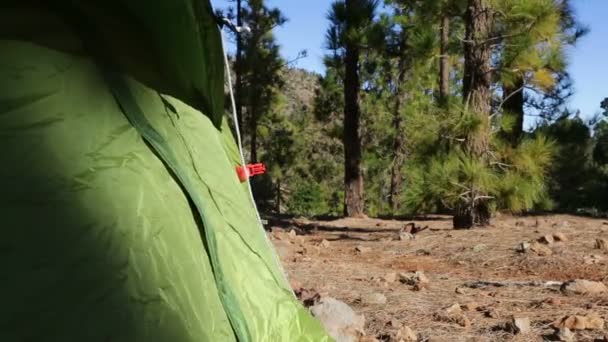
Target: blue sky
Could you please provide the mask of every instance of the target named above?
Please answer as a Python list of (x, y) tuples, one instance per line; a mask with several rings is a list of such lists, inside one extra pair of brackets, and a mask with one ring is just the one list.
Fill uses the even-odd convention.
[[(590, 28), (590, 33), (581, 40), (574, 49), (569, 50), (569, 70), (574, 79), (576, 92), (568, 106), (573, 109), (580, 109), (584, 117), (589, 117), (598, 112), (600, 103), (608, 94), (608, 0), (573, 0), (579, 20)], [(325, 17), (330, 5), (331, 0), (268, 0), (268, 5), (279, 7), (289, 20), (284, 26), (277, 29), (275, 33), (278, 40), (282, 47), (282, 53), (286, 59), (294, 58), (303, 49), (308, 50), (308, 57), (297, 62), (297, 66), (306, 69), (319, 72), (323, 71), (322, 57), (324, 53), (323, 46), (324, 35), (327, 27), (327, 21)], [(220, 9), (225, 8), (231, 5), (228, 0), (212, 0), (213, 5)]]

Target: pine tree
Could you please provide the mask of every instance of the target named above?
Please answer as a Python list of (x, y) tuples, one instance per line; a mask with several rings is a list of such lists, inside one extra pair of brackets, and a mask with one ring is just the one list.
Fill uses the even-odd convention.
[[(509, 0), (496, 3), (497, 10), (501, 13), (499, 32), (496, 40), (500, 47), (501, 60), (499, 65), (503, 96), (502, 104), (502, 113), (511, 116), (512, 123), (508, 129), (507, 136), (514, 145), (521, 139), (524, 127), (525, 103), (542, 103), (549, 99), (553, 100), (553, 107), (563, 104), (569, 95), (565, 90), (571, 86), (563, 79), (567, 78), (564, 47), (575, 43), (587, 30), (576, 21), (569, 1), (541, 0)], [(538, 100), (544, 97), (545, 101)]]
[(280, 54), (279, 48), (272, 31), (275, 27), (284, 24), (286, 19), (277, 8), (268, 8), (263, 0), (248, 0), (242, 8), (242, 21), (251, 28), (251, 33), (242, 36), (242, 47), (243, 51), (241, 61), (238, 68), (239, 76), (242, 82), (238, 101), (237, 108), (242, 106), (245, 110), (242, 114), (247, 125), (246, 130), (249, 142), (249, 155), (251, 162), (258, 162), (258, 125), (262, 117), (271, 111), (271, 107), (277, 96), (278, 91), (283, 83), (280, 72), (285, 63)]
[(364, 184), (361, 166), (362, 157), (359, 127), (360, 123), (360, 108), (359, 103), (361, 82), (359, 73), (360, 59), (368, 31), (374, 21), (378, 4), (378, 0), (341, 0), (333, 3), (331, 11), (328, 16), (330, 27), (327, 34), (328, 46), (332, 49), (334, 62), (342, 63), (343, 67), (344, 103), (343, 138), (344, 151), (345, 155), (344, 176), (345, 195), (344, 212), (345, 216), (358, 216), (363, 215), (364, 207)]
[[(466, 27), (464, 46), (464, 59), (465, 67), (463, 83), (463, 99), (465, 107), (465, 111), (470, 113), (476, 122), (476, 127), (469, 132), (466, 137), (466, 153), (473, 157), (471, 164), (466, 166), (474, 168), (483, 168), (487, 162), (489, 149), (491, 102), (492, 97), (491, 90), (492, 81), (491, 66), (492, 49), (491, 41), (493, 30), (494, 13), (486, 0), (469, 0), (465, 19)], [(485, 225), (489, 223), (490, 215), (490, 210), (487, 205), (488, 193), (483, 187), (479, 187), (475, 184), (470, 184), (463, 196), (467, 199), (457, 207), (454, 217), (454, 228), (469, 228), (475, 225)]]

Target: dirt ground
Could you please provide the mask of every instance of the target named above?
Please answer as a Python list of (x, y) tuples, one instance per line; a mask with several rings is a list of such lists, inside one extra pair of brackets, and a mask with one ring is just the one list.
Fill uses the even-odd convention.
[[(552, 322), (567, 315), (585, 315), (593, 312), (608, 320), (608, 295), (563, 295), (557, 287), (511, 285), (474, 288), (465, 286), (470, 281), (566, 281), (574, 279), (584, 279), (608, 283), (608, 251), (595, 249), (596, 238), (608, 239), (608, 220), (561, 215), (516, 217), (502, 215), (494, 219), (491, 227), (468, 230), (452, 230), (451, 218), (438, 216), (418, 221), (381, 220), (377, 219), (345, 219), (322, 221), (299, 219), (270, 220), (270, 239), (275, 245), (290, 279), (295, 286), (343, 301), (366, 318), (366, 335), (382, 341), (396, 341), (396, 326), (405, 325), (415, 330), (421, 341), (552, 341)], [(540, 256), (533, 252), (519, 253), (516, 248), (524, 241), (534, 241), (543, 236), (563, 233), (569, 240), (545, 245), (552, 250), (552, 255)], [(430, 281), (429, 288), (417, 291), (406, 283), (391, 280), (391, 273), (405, 273), (423, 271)], [(471, 324), (467, 327), (437, 319), (436, 313), (454, 304), (463, 306), (465, 315)], [(530, 318), (532, 332), (525, 335), (511, 333), (502, 326), (513, 316)], [(608, 330), (575, 330), (577, 341), (603, 341)], [(414, 239), (399, 240), (399, 230), (409, 221), (428, 229), (416, 234)], [(385, 304), (371, 304), (361, 299), (373, 293), (383, 294), (387, 300)]]

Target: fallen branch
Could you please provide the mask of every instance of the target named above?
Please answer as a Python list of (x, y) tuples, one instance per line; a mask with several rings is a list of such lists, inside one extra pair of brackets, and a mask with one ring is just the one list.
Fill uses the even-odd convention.
[(473, 288), (498, 287), (518, 286), (523, 287), (523, 286), (534, 287), (548, 287), (546, 288), (555, 287), (561, 287), (563, 283), (559, 281), (506, 281), (502, 282), (494, 281), (475, 281), (473, 282), (468, 282), (463, 285), (466, 287)]

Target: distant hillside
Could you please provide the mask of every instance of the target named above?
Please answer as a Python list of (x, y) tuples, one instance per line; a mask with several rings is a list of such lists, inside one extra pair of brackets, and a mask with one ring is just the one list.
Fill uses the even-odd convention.
[(319, 84), (319, 75), (313, 72), (297, 68), (285, 68), (283, 72), (285, 83), (281, 93), (285, 98), (285, 114), (288, 116), (292, 116), (299, 113), (312, 111), (314, 101), (315, 91)]

